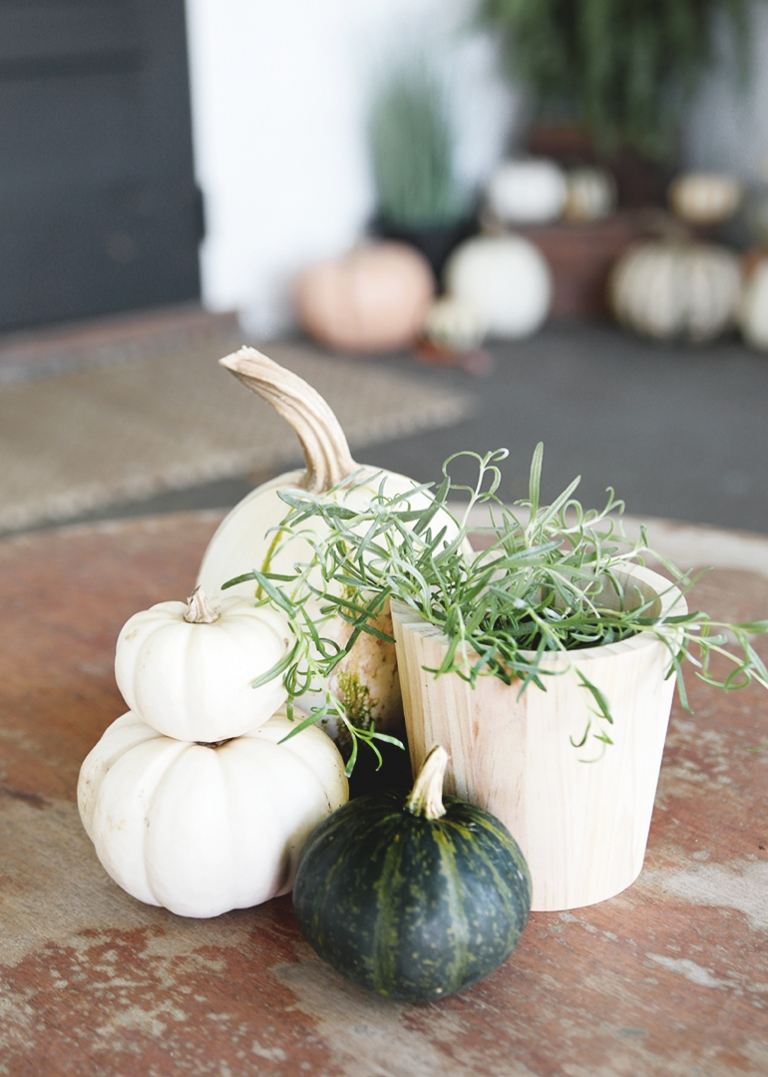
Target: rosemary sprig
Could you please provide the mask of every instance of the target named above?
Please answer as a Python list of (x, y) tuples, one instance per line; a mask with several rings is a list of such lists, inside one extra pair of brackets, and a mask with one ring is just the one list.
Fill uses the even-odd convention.
[[(276, 530), (275, 550), (300, 537), (312, 548), (310, 560), (296, 564), (292, 575), (254, 570), (224, 585), (255, 579), (265, 602), (275, 605), (287, 618), (296, 643), (288, 655), (256, 683), (282, 675), (291, 700), (313, 690), (320, 701), (290, 735), (331, 716), (346, 726), (353, 741), (348, 773), (355, 764), (359, 741), (369, 745), (381, 761), (376, 741), (401, 743), (394, 738), (353, 725), (330, 685), (331, 675), (363, 632), (383, 637), (373, 625), (392, 595), (442, 630), (449, 642), (436, 676), (454, 672), (474, 686), (479, 677), (493, 675), (508, 684), (518, 682), (520, 695), (532, 684), (545, 691), (547, 678), (569, 670), (568, 652), (618, 641), (642, 631), (650, 631), (667, 646), (670, 676), (676, 676), (682, 705), (690, 710), (683, 678), (683, 662), (689, 662), (703, 681), (727, 690), (745, 687), (754, 678), (768, 688), (768, 670), (750, 643), (751, 635), (768, 632), (768, 620), (736, 625), (713, 622), (705, 613), (659, 614), (625, 575), (649, 555), (664, 564), (678, 590), (686, 594), (697, 580), (649, 549), (645, 532), (632, 544), (625, 537), (618, 518), (625, 507), (610, 488), (603, 510), (585, 510), (573, 496), (580, 480), (576, 479), (549, 505), (541, 505), (540, 488), (543, 446), (538, 445), (531, 461), (528, 497), (508, 507), (497, 496), (506, 449), (485, 454), (459, 453), (445, 461), (442, 482), (426, 507), (413, 507), (414, 496), (432, 488), (418, 485), (406, 494), (387, 495), (385, 475), (362, 508), (350, 505), (346, 495), (359, 484), (356, 477), (323, 496), (292, 490), (279, 492), (289, 511)], [(571, 742), (579, 749), (594, 739), (603, 751), (610, 743), (611, 705), (580, 670), (579, 679), (589, 698), (590, 720), (581, 740)], [(468, 552), (469, 519), (476, 505), (488, 506), (487, 547), (475, 555)], [(456, 457), (468, 457), (477, 463), (478, 477), (473, 487), (454, 483), (449, 472)], [(344, 648), (324, 633), (331, 619), (339, 616), (353, 628)], [(452, 518), (447, 502), (456, 493), (469, 495), (461, 520)], [(711, 662), (719, 655), (733, 666), (723, 679), (714, 674)], [(554, 669), (543, 660), (555, 652), (567, 659)]]

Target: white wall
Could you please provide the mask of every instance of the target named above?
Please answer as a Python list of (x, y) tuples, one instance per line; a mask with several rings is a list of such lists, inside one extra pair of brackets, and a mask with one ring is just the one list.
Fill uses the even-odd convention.
[(684, 133), (683, 152), (685, 163), (690, 167), (734, 172), (750, 184), (768, 183), (768, 4), (754, 1), (751, 14), (751, 45), (752, 49), (751, 80), (746, 90), (740, 88), (738, 80), (728, 75), (735, 69), (732, 39), (722, 27), (719, 36), (720, 62), (718, 68), (706, 78), (693, 105)]
[(187, 0), (194, 139), (198, 178), (205, 196), (208, 233), (201, 252), (204, 303), (212, 309), (239, 309), (245, 328), (267, 337), (290, 326), (290, 279), (308, 262), (343, 252), (359, 237), (374, 206), (366, 143), (367, 104), (373, 87), (408, 51), (420, 48), (438, 60), (452, 87), (459, 145), (457, 165), (464, 183), (471, 187), (484, 177), (503, 152), (518, 112), (517, 100), (496, 73), (494, 46), (471, 26), (472, 0)]

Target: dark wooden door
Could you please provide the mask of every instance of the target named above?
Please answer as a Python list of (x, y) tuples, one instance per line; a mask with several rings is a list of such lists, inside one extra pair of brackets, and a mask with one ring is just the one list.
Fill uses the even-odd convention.
[(186, 43), (183, 0), (0, 0), (0, 328), (187, 300), (199, 296), (198, 245), (202, 230), (200, 198), (193, 177)]

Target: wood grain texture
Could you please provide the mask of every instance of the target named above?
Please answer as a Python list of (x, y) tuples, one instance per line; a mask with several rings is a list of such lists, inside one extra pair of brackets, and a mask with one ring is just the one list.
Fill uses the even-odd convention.
[[(212, 516), (182, 516), (18, 537), (0, 544), (0, 589), (6, 609), (0, 656), (0, 1073), (9, 1077), (296, 1077), (487, 1077), (763, 1077), (768, 1070), (768, 755), (747, 750), (768, 740), (768, 698), (757, 686), (728, 696), (688, 679), (695, 717), (673, 708), (644, 870), (634, 886), (610, 901), (574, 912), (534, 913), (513, 957), (483, 982), (440, 1003), (423, 1006), (387, 1003), (342, 980), (301, 940), (288, 897), (208, 921), (190, 921), (135, 902), (107, 878), (80, 824), (74, 800), (79, 762), (123, 707), (111, 674), (115, 640), (123, 620), (143, 605), (187, 594), (216, 521)], [(704, 578), (693, 601), (723, 618), (746, 619), (768, 611), (768, 581), (760, 574), (723, 568)]]
[[(533, 879), (532, 910), (553, 911), (577, 908), (611, 898), (635, 881), (642, 867), (674, 686), (673, 679), (665, 679), (671, 657), (668, 648), (649, 632), (602, 647), (545, 657), (541, 664), (545, 689), (530, 685), (521, 696), (519, 681), (508, 686), (492, 675), (478, 679), (475, 689), (457, 674), (436, 677), (430, 671), (443, 665), (447, 638), (402, 603), (393, 601), (392, 611), (412, 768), (416, 774), (432, 745), (441, 744), (450, 753), (446, 789), (498, 816), (520, 844)], [(640, 568), (632, 577), (642, 585), (646, 602), (663, 593), (660, 613), (685, 612), (684, 600), (661, 576)], [(612, 726), (598, 716), (594, 699), (579, 681), (579, 671), (602, 692), (611, 707)], [(608, 747), (590, 735), (579, 749), (588, 729), (608, 734), (613, 742)]]

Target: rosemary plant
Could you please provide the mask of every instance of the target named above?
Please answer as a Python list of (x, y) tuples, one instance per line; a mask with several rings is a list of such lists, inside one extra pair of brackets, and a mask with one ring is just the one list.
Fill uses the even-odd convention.
[[(543, 446), (538, 445), (531, 463), (528, 497), (509, 508), (497, 498), (504, 448), (488, 454), (458, 453), (443, 465), (443, 480), (427, 507), (413, 508), (412, 495), (432, 488), (421, 485), (406, 495), (386, 496), (383, 481), (362, 512), (345, 506), (342, 491), (355, 485), (355, 475), (345, 481), (343, 489), (320, 496), (291, 490), (279, 493), (290, 509), (276, 532), (279, 545), (301, 536), (314, 552), (289, 575), (256, 569), (225, 584), (257, 580), (263, 600), (279, 608), (287, 618), (296, 642), (283, 660), (254, 684), (282, 675), (291, 701), (309, 691), (319, 692), (319, 703), (289, 736), (331, 715), (346, 726), (353, 741), (347, 772), (353, 769), (360, 741), (369, 745), (381, 759), (376, 741), (400, 742), (372, 728), (353, 725), (330, 685), (331, 674), (364, 631), (388, 640), (374, 625), (391, 596), (401, 600), (443, 631), (450, 642), (436, 676), (454, 672), (474, 686), (480, 676), (496, 676), (522, 693), (532, 684), (545, 691), (547, 678), (571, 668), (566, 656), (574, 650), (616, 642), (641, 631), (651, 631), (669, 650), (669, 676), (676, 675), (682, 705), (690, 710), (683, 680), (683, 661), (691, 663), (702, 680), (725, 689), (740, 688), (755, 679), (768, 688), (768, 671), (749, 640), (751, 635), (768, 632), (768, 620), (739, 624), (714, 623), (705, 613), (660, 614), (626, 575), (648, 555), (663, 563), (677, 588), (686, 593), (696, 581), (649, 548), (644, 530), (634, 544), (626, 540), (619, 518), (624, 507), (610, 488), (604, 509), (586, 511), (573, 495), (580, 480), (576, 479), (549, 505), (540, 504), (540, 486)], [(595, 739), (603, 751), (610, 743), (611, 709), (601, 690), (578, 671), (579, 679), (589, 698), (591, 717), (576, 749)], [(489, 507), (488, 547), (472, 555), (467, 544), (470, 515), (477, 504)], [(474, 487), (452, 483), (450, 468), (456, 456), (468, 456), (478, 463), (478, 478)], [(323, 626), (338, 615), (353, 628), (344, 648), (323, 634)], [(468, 495), (465, 511), (450, 530), (446, 524), (449, 499), (456, 494)], [(732, 668), (719, 678), (711, 666), (715, 656), (723, 656)], [(567, 659), (554, 670), (542, 660), (555, 651)]]

